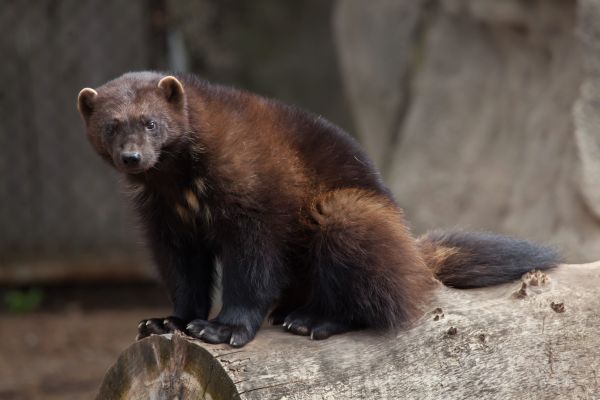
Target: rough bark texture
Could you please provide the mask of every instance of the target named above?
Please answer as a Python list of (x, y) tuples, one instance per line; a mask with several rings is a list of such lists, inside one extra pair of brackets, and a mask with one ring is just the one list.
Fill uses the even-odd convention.
[(534, 275), (517, 282), (487, 289), (463, 290), (440, 288), (428, 314), (413, 328), (391, 336), (380, 336), (367, 332), (346, 334), (323, 341), (314, 341), (282, 332), (280, 328), (263, 328), (255, 340), (240, 350), (221, 345), (207, 345), (178, 336), (154, 336), (136, 343), (126, 350), (107, 374), (98, 395), (99, 399), (127, 398), (132, 399), (160, 398), (255, 399), (334, 399), (356, 398), (419, 399), (507, 398), (514, 399), (599, 398), (600, 348), (597, 337), (600, 327), (600, 297), (596, 295), (600, 280), (600, 263), (582, 265), (564, 265), (546, 275)]
[[(440, 227), (490, 230), (556, 244), (572, 263), (600, 259), (600, 139), (595, 130), (600, 126), (598, 115), (600, 56), (599, 35), (600, 3), (596, 0), (558, 0), (518, 1), (444, 0), (416, 2), (406, 1), (372, 3), (358, 1), (339, 1), (336, 8), (335, 29), (340, 60), (360, 137), (380, 166), (417, 232)], [(378, 44), (356, 39), (362, 32), (369, 32)]]

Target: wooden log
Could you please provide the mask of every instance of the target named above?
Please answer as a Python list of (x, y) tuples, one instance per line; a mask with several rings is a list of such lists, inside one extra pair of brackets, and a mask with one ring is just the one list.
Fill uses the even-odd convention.
[(600, 394), (600, 300), (600, 262), (580, 265), (563, 265), (548, 274), (526, 274), (521, 281), (489, 288), (462, 290), (440, 287), (428, 313), (413, 328), (391, 335), (379, 335), (368, 331), (345, 334), (320, 342), (286, 333), (279, 327), (263, 328), (252, 343), (239, 350), (225, 345), (210, 345), (178, 335), (152, 336), (134, 344), (126, 350), (106, 375), (97, 399), (125, 398), (130, 399), (197, 399), (393, 399), (508, 398), (513, 399), (598, 398)]

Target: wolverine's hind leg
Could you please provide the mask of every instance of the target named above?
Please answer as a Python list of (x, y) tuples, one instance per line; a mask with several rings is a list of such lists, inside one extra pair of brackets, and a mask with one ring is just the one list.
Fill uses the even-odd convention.
[(311, 274), (312, 282), (308, 303), (286, 317), (284, 327), (293, 333), (311, 336), (315, 339), (322, 339), (334, 334), (365, 327), (378, 328), (395, 328), (418, 317), (434, 283), (431, 273), (424, 265), (414, 240), (404, 224), (400, 210), (388, 199), (378, 194), (356, 189), (344, 189), (326, 193), (316, 198), (309, 212), (309, 222), (312, 238), (310, 249)]
[[(276, 305), (269, 315), (269, 319), (272, 325), (283, 325), (287, 316), (300, 307), (304, 306), (307, 302), (307, 297), (310, 290), (310, 278), (306, 272), (306, 259), (295, 256), (291, 263), (289, 270), (292, 274), (286, 286), (282, 291), (280, 298), (277, 300)], [(304, 248), (297, 253), (304, 253)]]
[(311, 306), (299, 308), (287, 315), (282, 326), (290, 332), (298, 335), (309, 336), (314, 340), (322, 340), (336, 334), (340, 334), (345, 332), (362, 328), (360, 324), (353, 324), (347, 321), (338, 320), (335, 316), (326, 317), (317, 309)]

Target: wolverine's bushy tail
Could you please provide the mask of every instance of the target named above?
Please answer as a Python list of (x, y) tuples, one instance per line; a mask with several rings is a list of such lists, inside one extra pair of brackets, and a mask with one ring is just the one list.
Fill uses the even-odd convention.
[(494, 234), (456, 231), (447, 232), (439, 231), (433, 231), (422, 236), (418, 240), (425, 262), (433, 271), (437, 278), (447, 286), (459, 288), (471, 288), (488, 286), (507, 282), (517, 279), (524, 273), (533, 269), (547, 269), (557, 266), (561, 261), (561, 257), (554, 249), (527, 241)]

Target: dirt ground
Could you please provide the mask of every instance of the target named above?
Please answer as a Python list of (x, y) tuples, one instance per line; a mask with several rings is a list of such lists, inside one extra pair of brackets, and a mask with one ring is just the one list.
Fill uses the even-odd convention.
[(119, 354), (134, 341), (138, 321), (149, 316), (163, 316), (169, 313), (168, 304), (160, 288), (105, 288), (97, 289), (78, 288), (74, 289), (56, 288), (44, 292), (48, 293), (43, 310), (25, 314), (0, 313), (0, 399), (82, 399), (93, 398), (106, 371), (116, 360)]

